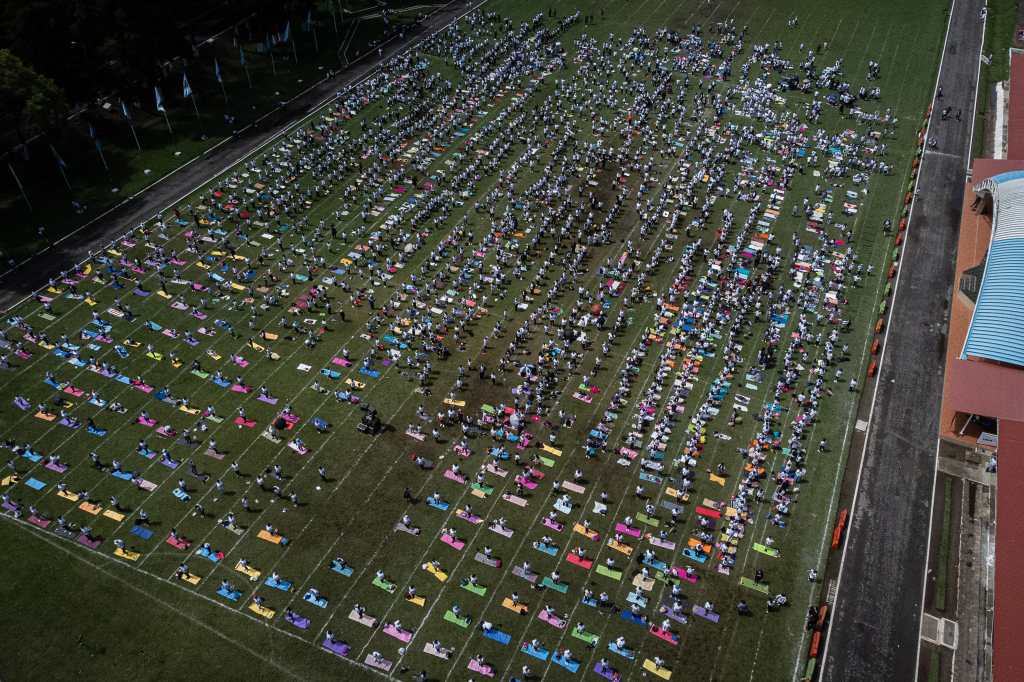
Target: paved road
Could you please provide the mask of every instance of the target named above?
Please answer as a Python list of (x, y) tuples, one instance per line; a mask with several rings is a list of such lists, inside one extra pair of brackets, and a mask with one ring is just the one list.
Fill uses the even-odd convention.
[[(0, 310), (5, 310), (44, 284), (49, 277), (84, 260), (91, 250), (97, 250), (139, 223), (175, 203), (189, 192), (266, 143), (309, 112), (311, 108), (375, 70), (381, 59), (373, 54), (318, 85), (274, 112), (246, 132), (170, 176), (131, 201), (111, 212), (81, 232), (50, 248), (20, 266), (0, 282)], [(470, 8), (481, 3), (477, 0), (455, 0), (427, 17), (423, 23), (407, 30), (404, 40), (396, 38), (383, 46), (383, 59), (387, 59), (450, 23)]]
[[(934, 466), (946, 342), (945, 323), (953, 278), (957, 231), (971, 137), (977, 72), (982, 32), (981, 10), (985, 0), (955, 0), (939, 78), (945, 96), (935, 104), (936, 116), (929, 135), (938, 141), (937, 148), (926, 153), (902, 259), (902, 269), (869, 429), (858, 495), (847, 537), (839, 588), (821, 678), (827, 681), (914, 680)], [(963, 123), (939, 120), (938, 111), (943, 105), (964, 110)]]

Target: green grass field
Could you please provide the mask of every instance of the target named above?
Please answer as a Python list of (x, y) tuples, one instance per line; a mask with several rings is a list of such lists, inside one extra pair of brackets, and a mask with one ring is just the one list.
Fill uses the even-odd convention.
[[(326, 629), (351, 645), (350, 660), (376, 650), (414, 674), (424, 669), (432, 679), (469, 679), (469, 657), (482, 654), (504, 681), (528, 664), (547, 679), (595, 678), (593, 664), (605, 657), (625, 676), (639, 678), (644, 657), (663, 656), (677, 679), (790, 680), (803, 672), (809, 635), (803, 629), (806, 605), (817, 602), (822, 586), (806, 581), (807, 569), (822, 568), (857, 395), (838, 382), (807, 434), (808, 470), (785, 531), (767, 525), (765, 506), (755, 506), (730, 576), (719, 575), (710, 559), (684, 593), (693, 604), (713, 601), (722, 615), (718, 625), (694, 617), (679, 629), (681, 644), (672, 648), (640, 627), (579, 603), (584, 587), (606, 592), (622, 607), (638, 566), (602, 544), (616, 521), (643, 510), (632, 494), (638, 465), (617, 466), (611, 450), (585, 461), (583, 441), (607, 409), (626, 355), (645, 337), (658, 309), (650, 296), (628, 308), (632, 324), (618, 337), (592, 382), (603, 390), (587, 405), (570, 398), (580, 376), (560, 374), (556, 405), (578, 416), (575, 427), (559, 431), (556, 447), (562, 450), (523, 509), (501, 500), (513, 479), (487, 475), (494, 494), (480, 499), (441, 474), (455, 460), (472, 476), (485, 460), (486, 435), (469, 442), (475, 454), (464, 461), (451, 450), (459, 430), (447, 429), (444, 443), (416, 442), (403, 434), (421, 403), (432, 416), (455, 385), (459, 364), (494, 363), (527, 313), (512, 307), (554, 242), (545, 237), (528, 259), (526, 269), (469, 329), (464, 349), (433, 365), (430, 398), (414, 393), (415, 383), (392, 364), (373, 380), (347, 368), (341, 375), (366, 382), (360, 398), (376, 407), (390, 428), (377, 437), (355, 432), (362, 411), (309, 388), (315, 379), (332, 390), (341, 383), (315, 374), (345, 347), (358, 360), (380, 339), (362, 338), (371, 311), (331, 288), (349, 318), (310, 312), (307, 327), (328, 329), (312, 350), (277, 326), (284, 308), (261, 312), (254, 326), (283, 336), (265, 344), (281, 357), (273, 362), (247, 347), (249, 308), (237, 293), (210, 300), (205, 323), (169, 307), (170, 300), (83, 281), (98, 305), (56, 298), (57, 319), (45, 320), (35, 300), (14, 311), (55, 342), (66, 333), (73, 344), (95, 310), (105, 320), (116, 296), (132, 307), (136, 320), (112, 320), (115, 344), (129, 337), (143, 344), (121, 360), (107, 344), (83, 352), (202, 408), (212, 404), (225, 421), (208, 425), (225, 459), (216, 460), (134, 423), (141, 410), (181, 432), (197, 419), (32, 345), (33, 357), (0, 376), (1, 436), (62, 457), (72, 467), (62, 476), (18, 457), (19, 482), (3, 489), (12, 498), (93, 529), (104, 541), (96, 552), (4, 515), (0, 543), (7, 550), (0, 577), (12, 590), (0, 623), (6, 646), (0, 664), (7, 678), (179, 678), (211, 673), (232, 678), (372, 679), (374, 673), (318, 649)], [(942, 3), (686, 2), (642, 0), (628, 5), (594, 1), (573, 5), (596, 17), (594, 28), (578, 22), (558, 37), (574, 70), (574, 41), (582, 35), (627, 37), (636, 26), (681, 30), (729, 19), (749, 28), (745, 45), (782, 40), (784, 57), (795, 59), (824, 42), (819, 68), (842, 56), (854, 87), (864, 82), (867, 59), (881, 62), (882, 100), (902, 121), (885, 141), (893, 175), (873, 177), (855, 216), (836, 216), (852, 227), (858, 258), (876, 271), (849, 293), (846, 377), (863, 375), (893, 244), (878, 226), (899, 213), (921, 118), (931, 93), (946, 16)], [(735, 390), (752, 397), (750, 413), (734, 428), (721, 416), (711, 422), (697, 471), (724, 464), (731, 474), (720, 488), (700, 472), (675, 541), (684, 544), (700, 499), (729, 500), (739, 480), (736, 448), (752, 437), (760, 408), (775, 387), (775, 369), (753, 390), (741, 388), (743, 374), (754, 365), (765, 322), (746, 330)], [(520, 76), (428, 134), (450, 141), (419, 177), (443, 188), (475, 157), (457, 152), (459, 125), (483, 136), (479, 146), (504, 138), (503, 110), (530, 112), (554, 92), (558, 72), (536, 84)], [(465, 215), (470, 245), (484, 247), (491, 222), (472, 208), (497, 186), (497, 172), (527, 150), (517, 136), (506, 154), (482, 171), (471, 197), (443, 221), (423, 221), (424, 243), (386, 286), (376, 286), (379, 304), (420, 268)], [(356, 214), (343, 219), (347, 243), (309, 240), (312, 227), (275, 233), (275, 221), (251, 230), (237, 252), (250, 259), (281, 240), (302, 273), (300, 247), (322, 254), (332, 268), (403, 204), (374, 200), (385, 209), (364, 227)], [(126, 414), (112, 414), (71, 396), (70, 414), (110, 430), (103, 439), (35, 418), (11, 404), (15, 394), (41, 404), (56, 395), (42, 380), (46, 373), (126, 405)], [(596, 289), (599, 265), (620, 255), (630, 238), (644, 263), (671, 226), (659, 220), (652, 236), (642, 240), (632, 198), (611, 226), (617, 243), (591, 248), (583, 275), (558, 301), (569, 308), (575, 286)], [(550, 481), (569, 478), (579, 466), (588, 481), (568, 520), (589, 519), (603, 539), (599, 545), (567, 530), (554, 534), (539, 523), (555, 498)], [(790, 211), (820, 180), (797, 174), (771, 232), (788, 257), (793, 233), (807, 243), (811, 235)], [(643, 362), (607, 442), (617, 450), (643, 391), (654, 379), (662, 346), (656, 343)], [(706, 356), (665, 454), (672, 459), (683, 445), (685, 422), (724, 366), (720, 353)], [(486, 520), (504, 516), (516, 533), (510, 539), (429, 508), (421, 499), (436, 490), (455, 508), (468, 502)], [(294, 431), (313, 451), (304, 458), (259, 436), (284, 403), (303, 419)], [(224, 493), (134, 453), (142, 438), (226, 482)], [(474, 372), (459, 397), (475, 415), (483, 404), (511, 404), (515, 374), (499, 375), (500, 385), (478, 382)], [(188, 372), (193, 359), (279, 397), (277, 408), (218, 387)], [(241, 335), (201, 336), (195, 348), (143, 328), (145, 320), (190, 332), (216, 318), (230, 321)], [(403, 657), (397, 640), (347, 619), (355, 602), (385, 623), (398, 618), (417, 633)], [(112, 494), (130, 511), (123, 521), (91, 515), (55, 495), (58, 481), (105, 507)], [(577, 674), (518, 652), (518, 644), (535, 637), (549, 649), (570, 647), (583, 666)], [(626, 575), (620, 583), (566, 563), (563, 554), (580, 544), (597, 563), (615, 555)], [(454, 602), (477, 623), (487, 619), (513, 637), (508, 647), (442, 620)], [(595, 650), (533, 616), (546, 603), (601, 638)], [(526, 559), (542, 574), (558, 567), (570, 590), (534, 592), (510, 570)], [(162, 543), (171, 527), (196, 543), (209, 542), (226, 555), (217, 565)], [(115, 458), (157, 486), (150, 494), (89, 465), (93, 449), (107, 465)], [(254, 475), (277, 462), (288, 476), (282, 490), (299, 494), (298, 507), (256, 487)], [(763, 595), (737, 585), (761, 568), (772, 593), (786, 592), (790, 607), (766, 614)], [(242, 557), (266, 576), (273, 571), (295, 584), (290, 594), (249, 582), (233, 568)], [(169, 228), (167, 245), (188, 261), (180, 277), (210, 283), (179, 232), (192, 224)], [(517, 24), (549, 9), (547, 3), (505, 1), (484, 6)], [(326, 197), (318, 196), (306, 210), (310, 226), (335, 214), (351, 172)], [(828, 107), (820, 125), (831, 132), (875, 130)], [(516, 176), (519, 192), (535, 182), (553, 153), (549, 145)], [(674, 160), (653, 143), (653, 193), (658, 193)], [(664, 292), (679, 264), (662, 261), (649, 275), (651, 291)], [(634, 662), (607, 652), (606, 645), (621, 634), (641, 653)], [(147, 541), (129, 533), (140, 507), (153, 519), (154, 536)], [(741, 223), (751, 208), (732, 195), (715, 204), (714, 217), (728, 207)], [(473, 553), (486, 543), (504, 563), (498, 570), (474, 562)], [(467, 546), (459, 553), (438, 540), (441, 527), (455, 527)], [(255, 537), (268, 522), (291, 539), (283, 548)], [(390, 529), (406, 510), (423, 532), (416, 538)], [(424, 653), (424, 644), (435, 639), (456, 651), (447, 663)], [(543, 533), (555, 536), (559, 557), (548, 557), (531, 546)], [(460, 86), (458, 68), (433, 55), (429, 66)], [(500, 605), (515, 590), (532, 611), (520, 617)], [(255, 592), (277, 613), (270, 621), (247, 609)], [(394, 596), (370, 585), (378, 568), (400, 587)], [(240, 602), (228, 602), (216, 594), (224, 578), (244, 592)], [(484, 353), (483, 339), (506, 310), (506, 330)], [(195, 587), (172, 578), (183, 559), (201, 580)], [(375, 101), (346, 127), (395, 110)], [(770, 534), (782, 554), (775, 559), (751, 550)], [(411, 583), (427, 601), (423, 609), (405, 602), (400, 590)], [(113, 556), (115, 538), (142, 555), (132, 563)], [(330, 559), (341, 554), (355, 570), (350, 578), (330, 571)], [(215, 522), (232, 510), (245, 530), (237, 536)], [(482, 597), (458, 587), (473, 572), (488, 589)], [(168, 284), (173, 299), (199, 306), (199, 294)], [(283, 621), (288, 606), (312, 621), (305, 631)], [(602, 489), (612, 497), (608, 516), (589, 513)], [(450, 575), (443, 584), (420, 567), (435, 558)], [(251, 430), (230, 423), (239, 404), (258, 425)], [(329, 599), (323, 610), (301, 600), (311, 586)], [(170, 494), (182, 476), (193, 492), (187, 505)], [(783, 108), (801, 113), (808, 96), (788, 93)], [(425, 473), (411, 464), (412, 453), (433, 459), (439, 467)], [(582, 140), (594, 139), (584, 110), (574, 125)], [(142, 260), (149, 254), (139, 236), (135, 245), (116, 247)], [(528, 340), (530, 362), (548, 339), (538, 332)], [(218, 267), (226, 255), (204, 242), (208, 264)], [(158, 284), (149, 267), (137, 280), (153, 293)], [(742, 597), (754, 610), (750, 617), (738, 617), (734, 605)], [(669, 590), (659, 581), (649, 597), (655, 607)], [(776, 426), (788, 438), (791, 414), (784, 411)], [(333, 424), (320, 434), (309, 421), (319, 415)], [(687, 565), (677, 551), (658, 555), (674, 565)], [(401, 494), (407, 486), (421, 502), (409, 507)], [(837, 196), (854, 185), (843, 177), (834, 186)], [(251, 362), (243, 371), (230, 360), (237, 353)], [(773, 450), (769, 469), (780, 467), (785, 456)], [(46, 484), (39, 492), (24, 485), (31, 476)], [(146, 357), (145, 343), (164, 356), (159, 362)], [(814, 452), (822, 437), (832, 444), (828, 454)], [(606, 169), (596, 175), (605, 187), (615, 176)], [(484, 267), (495, 262), (495, 249), (485, 248)], [(658, 502), (666, 486), (647, 483)], [(674, 255), (688, 243), (678, 229)], [(218, 212), (230, 232), (238, 220)], [(641, 173), (632, 172), (625, 182), (635, 189)], [(593, 368), (594, 351), (583, 360), (582, 371)], [(695, 236), (711, 246), (712, 229)], [(624, 302), (610, 299), (612, 319)], [(208, 515), (190, 514), (198, 500)], [(450, 106), (439, 93), (431, 107)], [(795, 309), (782, 336), (794, 330)], [(293, 285), (285, 306), (303, 289)], [(254, 511), (239, 508), (245, 494)], [(723, 430), (731, 442), (709, 436)], [(227, 469), (236, 460), (243, 477)], [(775, 288), (789, 286), (784, 272)], [(491, 40), (505, 37), (496, 25)], [(621, 144), (614, 126), (609, 141)]]

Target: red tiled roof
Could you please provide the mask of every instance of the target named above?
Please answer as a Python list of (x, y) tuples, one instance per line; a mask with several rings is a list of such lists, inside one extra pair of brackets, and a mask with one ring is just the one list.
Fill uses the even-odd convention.
[(1024, 581), (1024, 524), (1020, 523), (1024, 508), (1024, 423), (1005, 420), (999, 422), (999, 467), (997, 491), (996, 556), (995, 583), (995, 608), (993, 642), (993, 674), (995, 682), (1009, 682), (1024, 679), (1024, 649), (1018, 640), (1024, 621), (1024, 590), (1020, 589)]
[(1005, 420), (1024, 421), (1024, 400), (1021, 396), (1024, 391), (1024, 369), (1016, 368), (983, 361), (952, 359), (947, 366), (946, 375), (949, 380), (945, 386), (946, 395), (943, 399), (956, 411)]
[[(970, 196), (968, 203), (973, 202), (973, 195), (970, 195), (971, 189), (975, 184), (1001, 173), (1020, 170), (1024, 170), (1024, 160), (1016, 159), (1000, 159), (978, 158), (973, 160), (971, 180), (968, 184), (967, 192)], [(1024, 86), (1022, 86), (1021, 95), (1022, 100), (1024, 100)]]

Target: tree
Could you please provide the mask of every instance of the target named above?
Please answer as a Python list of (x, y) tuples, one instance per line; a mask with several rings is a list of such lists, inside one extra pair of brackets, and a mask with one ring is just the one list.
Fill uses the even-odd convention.
[(51, 79), (39, 74), (6, 49), (1, 49), (0, 54), (0, 116), (13, 124), (22, 143), (34, 131), (46, 131), (56, 127), (65, 119), (68, 111), (67, 101), (63, 91)]
[(25, 105), (23, 112), (29, 123), (39, 129), (44, 131), (58, 127), (68, 114), (68, 106), (64, 93), (52, 79), (32, 73), (34, 77)]

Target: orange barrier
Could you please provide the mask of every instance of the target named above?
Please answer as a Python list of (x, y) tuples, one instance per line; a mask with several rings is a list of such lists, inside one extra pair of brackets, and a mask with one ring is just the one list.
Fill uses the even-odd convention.
[(897, 268), (896, 264), (892, 264), (890, 267), (887, 278), (891, 279), (895, 276), (897, 272)]
[(872, 342), (871, 351), (870, 351), (872, 355), (877, 355), (880, 349), (880, 340), (876, 339)]
[(905, 197), (904, 202), (905, 206), (909, 205), (912, 199), (912, 193), (908, 191), (908, 192), (905, 193)]
[(907, 224), (907, 220), (906, 218), (902, 218), (899, 223), (898, 228), (899, 231), (902, 232), (906, 230)]
[(836, 550), (839, 546), (849, 513), (847, 509), (843, 509), (839, 515), (837, 523), (833, 533), (831, 546), (832, 550)]
[(874, 377), (877, 371), (877, 362), (872, 361), (868, 368), (868, 377)]
[(884, 318), (878, 318), (880, 319), (876, 322), (875, 329), (875, 333), (880, 333), (884, 327)]
[(895, 239), (895, 246), (900, 246), (902, 243), (903, 239), (903, 235), (902, 233), (898, 233)]
[(817, 658), (819, 651), (822, 633), (819, 631), (815, 631), (812, 637), (809, 653), (809, 658)]

